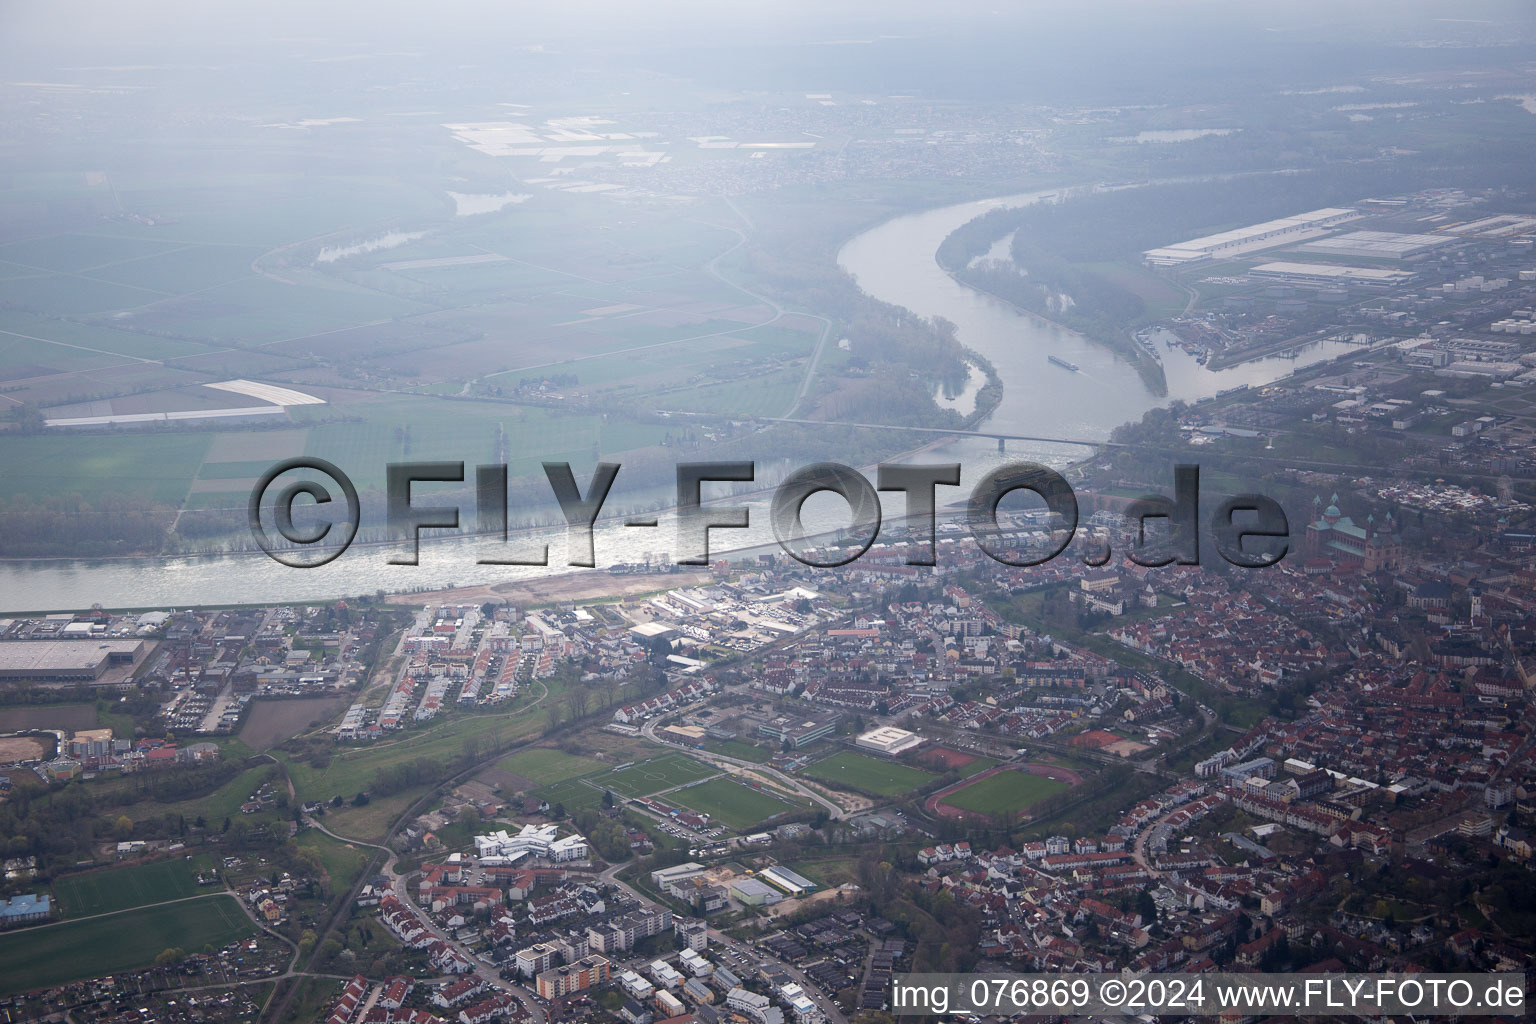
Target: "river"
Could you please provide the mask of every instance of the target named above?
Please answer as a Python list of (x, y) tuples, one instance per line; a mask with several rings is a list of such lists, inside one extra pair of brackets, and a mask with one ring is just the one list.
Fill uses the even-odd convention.
[[(959, 226), (992, 209), (1038, 201), (1037, 192), (955, 205), (895, 218), (854, 237), (839, 252), (839, 262), (868, 294), (924, 317), (943, 317), (956, 325), (959, 341), (992, 360), (1004, 383), (1004, 398), (985, 426), (1006, 433), (1089, 439), (1105, 439), (1114, 427), (1171, 398), (1195, 400), (1236, 384), (1262, 384), (1349, 349), (1334, 343), (1313, 344), (1295, 359), (1271, 358), (1213, 373), (1180, 349), (1162, 350), (1169, 397), (1154, 396), (1136, 372), (1108, 349), (958, 283), (934, 260), (940, 242)], [(369, 593), (483, 584), (541, 576), (560, 569), (476, 565), (488, 542), (463, 536), (422, 544), (420, 566), (390, 565), (387, 560), (396, 549), (357, 546), (324, 567), (299, 570), (280, 565), (262, 554), (171, 558), (0, 560), (0, 606), (12, 611), (79, 610), (98, 602), (107, 607), (152, 607), (324, 600)], [(1007, 453), (999, 454), (993, 441), (962, 440), (946, 446), (940, 457), (963, 463), (965, 487), (1001, 461), (1025, 458), (1060, 466), (1086, 453), (1082, 446), (1009, 442)], [(674, 520), (663, 514), (658, 528), (628, 528), (614, 521), (594, 531), (598, 565), (644, 561), (646, 553), (676, 555)], [(738, 499), (751, 508), (752, 529), (715, 531), (711, 552), (774, 545), (767, 517), (769, 495)], [(845, 504), (831, 495), (818, 495), (806, 503), (803, 522), (813, 531), (836, 530), (849, 524)], [(552, 564), (559, 567), (564, 550), (563, 529), (523, 533), (518, 546), (549, 542)], [(883, 495), (886, 515), (902, 513), (899, 495)], [(1078, 373), (1047, 362), (1051, 353), (1080, 367)]]

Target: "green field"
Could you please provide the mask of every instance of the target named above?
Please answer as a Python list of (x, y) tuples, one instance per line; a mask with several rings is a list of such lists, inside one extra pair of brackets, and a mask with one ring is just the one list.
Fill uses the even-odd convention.
[(739, 759), (761, 764), (769, 762), (776, 751), (760, 746), (741, 740), (729, 740), (725, 741), (707, 740), (705, 744), (705, 750)]
[(76, 918), (119, 911), (199, 894), (200, 890), (195, 881), (196, 868), (190, 859), (174, 859), (60, 877), (54, 883), (53, 890), (61, 916)]
[(572, 779), (536, 790), (532, 795), (548, 802), (551, 806), (560, 805), (569, 813), (584, 808), (597, 808), (602, 800), (602, 790), (596, 788), (579, 779)]
[[(276, 766), (265, 764), (243, 771), (228, 782), (204, 796), (175, 802), (161, 803), (146, 795), (137, 802), (114, 810), (113, 814), (122, 814), (135, 821), (174, 815), (184, 817), (189, 824), (195, 823), (196, 818), (202, 817), (209, 828), (218, 829), (225, 818), (251, 821), (251, 817), (241, 818), (240, 808), (263, 784), (277, 776)], [(104, 786), (125, 786), (133, 782), (129, 777), (119, 780), (106, 780)], [(270, 810), (256, 819), (269, 818), (276, 810)]]
[(717, 769), (681, 754), (670, 754), (596, 777), (591, 780), (595, 786), (613, 790), (617, 795), (632, 797), (646, 796), (702, 779), (718, 773)]
[(684, 805), (734, 829), (744, 831), (780, 814), (796, 809), (796, 805), (771, 794), (753, 789), (729, 778), (722, 777), (710, 780), (671, 795), (667, 801)]
[(530, 748), (514, 754), (498, 762), (498, 767), (542, 785), (549, 785), (601, 771), (605, 766), (602, 762), (582, 756), (569, 754), (559, 750), (547, 748)]
[(206, 945), (217, 948), (255, 933), (255, 927), (231, 896), (222, 895), (124, 912), (111, 917), (29, 928), (0, 935), (0, 996), (149, 966), (160, 952), (171, 947), (199, 953)]
[(8, 444), (0, 480), (0, 498), (10, 499), (22, 493), (37, 496), (69, 492), (59, 482), (67, 480), (76, 492), (129, 494), (149, 501), (177, 505), (183, 500), (208, 447), (210, 435), (190, 433), (142, 436), (52, 435), (27, 437)]
[(1068, 788), (1066, 783), (1020, 771), (1009, 770), (1000, 772), (982, 779), (944, 798), (942, 803), (958, 808), (984, 814), (1007, 817), (1017, 814), (1045, 798)]
[(337, 795), (350, 799), (358, 792), (368, 792), (375, 776), (381, 769), (424, 759), (443, 761), (453, 755), (462, 755), (468, 742), (481, 743), (488, 751), (496, 745), (508, 745), (539, 731), (545, 723), (541, 715), (519, 714), (515, 712), (540, 698), (543, 689), (529, 691), (504, 713), (455, 717), (441, 724), (408, 732), (399, 739), (339, 752), (323, 770), (280, 750), (273, 754), (285, 762), (301, 800), (328, 800)]
[(930, 772), (851, 751), (842, 751), (807, 768), (803, 774), (834, 786), (843, 786), (881, 796), (895, 796), (912, 792), (931, 782), (936, 776)]
[(333, 892), (345, 890), (357, 878), (374, 850), (339, 841), (315, 829), (306, 829), (300, 833), (296, 843), (302, 848), (314, 850), (319, 857), (328, 877)]

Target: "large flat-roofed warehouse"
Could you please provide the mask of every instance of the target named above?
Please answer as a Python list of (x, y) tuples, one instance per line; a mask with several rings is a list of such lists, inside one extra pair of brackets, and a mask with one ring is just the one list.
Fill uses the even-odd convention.
[(923, 742), (922, 738), (907, 730), (887, 726), (874, 729), (859, 736), (856, 741), (857, 747), (886, 756), (896, 756), (917, 746)]
[(1330, 264), (1275, 261), (1256, 266), (1251, 269), (1251, 274), (1301, 282), (1328, 283), (1395, 284), (1411, 279), (1414, 275), (1407, 271), (1382, 268), (1359, 267)]
[(112, 667), (132, 664), (144, 650), (145, 644), (143, 640), (83, 640), (79, 641), (14, 641), (0, 643), (0, 680), (21, 680), (43, 682), (91, 682), (99, 679)]
[(1154, 266), (1178, 266), (1261, 250), (1320, 236), (1329, 228), (1362, 216), (1353, 209), (1325, 208), (1188, 240), (1165, 247), (1144, 251), (1145, 262)]
[(1396, 260), (1405, 258), (1448, 243), (1454, 240), (1443, 235), (1425, 234), (1408, 234), (1374, 231), (1355, 231), (1310, 241), (1298, 247), (1299, 251), (1337, 256), (1348, 256)]
[(790, 869), (781, 865), (766, 868), (758, 872), (757, 878), (771, 884), (791, 897), (798, 897), (814, 891), (817, 887), (815, 883)]
[(743, 878), (732, 881), (729, 886), (730, 890), (743, 905), (750, 906), (771, 905), (780, 901), (782, 894), (778, 889), (754, 878)]

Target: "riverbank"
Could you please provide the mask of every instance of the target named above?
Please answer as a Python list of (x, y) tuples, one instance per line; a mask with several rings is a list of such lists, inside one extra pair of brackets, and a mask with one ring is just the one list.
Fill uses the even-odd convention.
[(680, 569), (670, 572), (652, 572), (617, 575), (597, 569), (560, 573), (541, 578), (410, 593), (390, 594), (385, 599), (389, 604), (417, 606), (428, 604), (480, 604), (503, 601), (522, 608), (546, 605), (580, 603), (604, 599), (627, 598), (676, 588), (706, 585), (713, 577), (709, 569)]
[(1134, 331), (1149, 325), (1139, 324), (1121, 329), (1113, 339), (1079, 330), (1067, 324), (1044, 315), (979, 282), (974, 275), (963, 269), (958, 272), (946, 270), (958, 282), (1008, 305), (1021, 315), (1026, 316), (1104, 347), (1120, 357), (1136, 371), (1152, 394), (1165, 398), (1169, 392), (1162, 362), (1150, 357), (1134, 339)]

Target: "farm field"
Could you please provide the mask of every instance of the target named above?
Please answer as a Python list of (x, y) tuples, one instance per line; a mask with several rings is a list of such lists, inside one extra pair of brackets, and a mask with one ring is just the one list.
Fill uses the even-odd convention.
[[(124, 495), (192, 513), (178, 520), (178, 543), (210, 545), (232, 530), (255, 478), (276, 459), (308, 453), (341, 465), (363, 491), (382, 487), (386, 463), (406, 460), (507, 461), (512, 478), (542, 482), (539, 462), (569, 460), (583, 473), (595, 460), (662, 450), (670, 425), (627, 413), (636, 407), (738, 415), (781, 413), (791, 404), (822, 324), (792, 313), (774, 320), (774, 309), (703, 267), (734, 243), (733, 233), (672, 211), (649, 211), (620, 226), (589, 201), (552, 195), (495, 216), (443, 220), (442, 196), (429, 189), (343, 176), (317, 176), (297, 192), (263, 173), (237, 174), (240, 196), (267, 204), (259, 217), (227, 190), (131, 178), (114, 179), (113, 200), (144, 203), (171, 220), (158, 226), (109, 222), (0, 246), (0, 347), (0, 379), (13, 399), (45, 409), (87, 403), (103, 406), (83, 414), (238, 406), (242, 399), (204, 395), (202, 385), (233, 377), (264, 380), (315, 393), (327, 403), (245, 420), (16, 437), (0, 458), (0, 498), (66, 496), (87, 478), (98, 496)], [(405, 213), (417, 218), (406, 244), (369, 250), (366, 244)], [(59, 195), (105, 202), (100, 185), (69, 185)], [(418, 261), (479, 255), (495, 261), (422, 266)], [(356, 253), (319, 263), (324, 247)]]
[(717, 774), (719, 770), (681, 754), (670, 754), (599, 776), (590, 780), (596, 786), (612, 790), (618, 795), (632, 797), (647, 796)]
[(176, 434), (143, 436), (55, 435), (25, 437), (8, 445), (0, 474), (0, 498), (10, 499), (22, 493), (37, 497), (61, 492), (64, 480), (80, 491), (81, 481), (89, 481), (92, 492), (131, 495), (156, 503), (180, 505), (210, 444), (208, 434)]
[(998, 817), (1011, 817), (1047, 797), (1068, 788), (1067, 783), (1022, 771), (1004, 770), (987, 776), (953, 793), (946, 795), (943, 802), (952, 807)]
[(852, 751), (843, 751), (812, 765), (804, 771), (805, 775), (833, 786), (845, 785), (881, 796), (895, 796), (911, 792), (931, 782), (936, 776), (929, 772), (898, 763), (872, 757)]
[(547, 748), (532, 748), (520, 751), (498, 762), (497, 767), (507, 770), (541, 785), (548, 785), (600, 771), (605, 767), (604, 763), (591, 758), (569, 754), (559, 750)]
[(161, 906), (126, 911), (108, 917), (27, 928), (0, 935), (0, 996), (151, 965), (157, 955), (168, 947), (200, 952), (206, 944), (217, 948), (255, 933), (255, 927), (233, 898), (223, 894)]
[(52, 888), (62, 916), (76, 918), (120, 911), (195, 895), (202, 891), (194, 880), (198, 868), (192, 860), (179, 858), (59, 877)]
[(31, 729), (59, 729), (71, 731), (97, 728), (98, 720), (96, 708), (89, 704), (70, 704), (64, 705), (15, 707), (0, 709), (0, 732), (10, 732)]
[(681, 804), (739, 831), (748, 830), (760, 823), (776, 816), (796, 809), (796, 805), (774, 795), (751, 788), (730, 778), (723, 777), (710, 780), (680, 791), (666, 798), (670, 802)]
[(247, 714), (238, 736), (251, 750), (259, 752), (296, 735), (314, 721), (328, 721), (348, 702), (346, 697), (338, 697), (329, 699), (297, 698), (282, 700), (263, 700), (254, 702)]
[(802, 378), (802, 371), (795, 369), (735, 381), (691, 387), (657, 395), (654, 401), (666, 407), (688, 412), (707, 412), (770, 416), (783, 415), (793, 399)]

